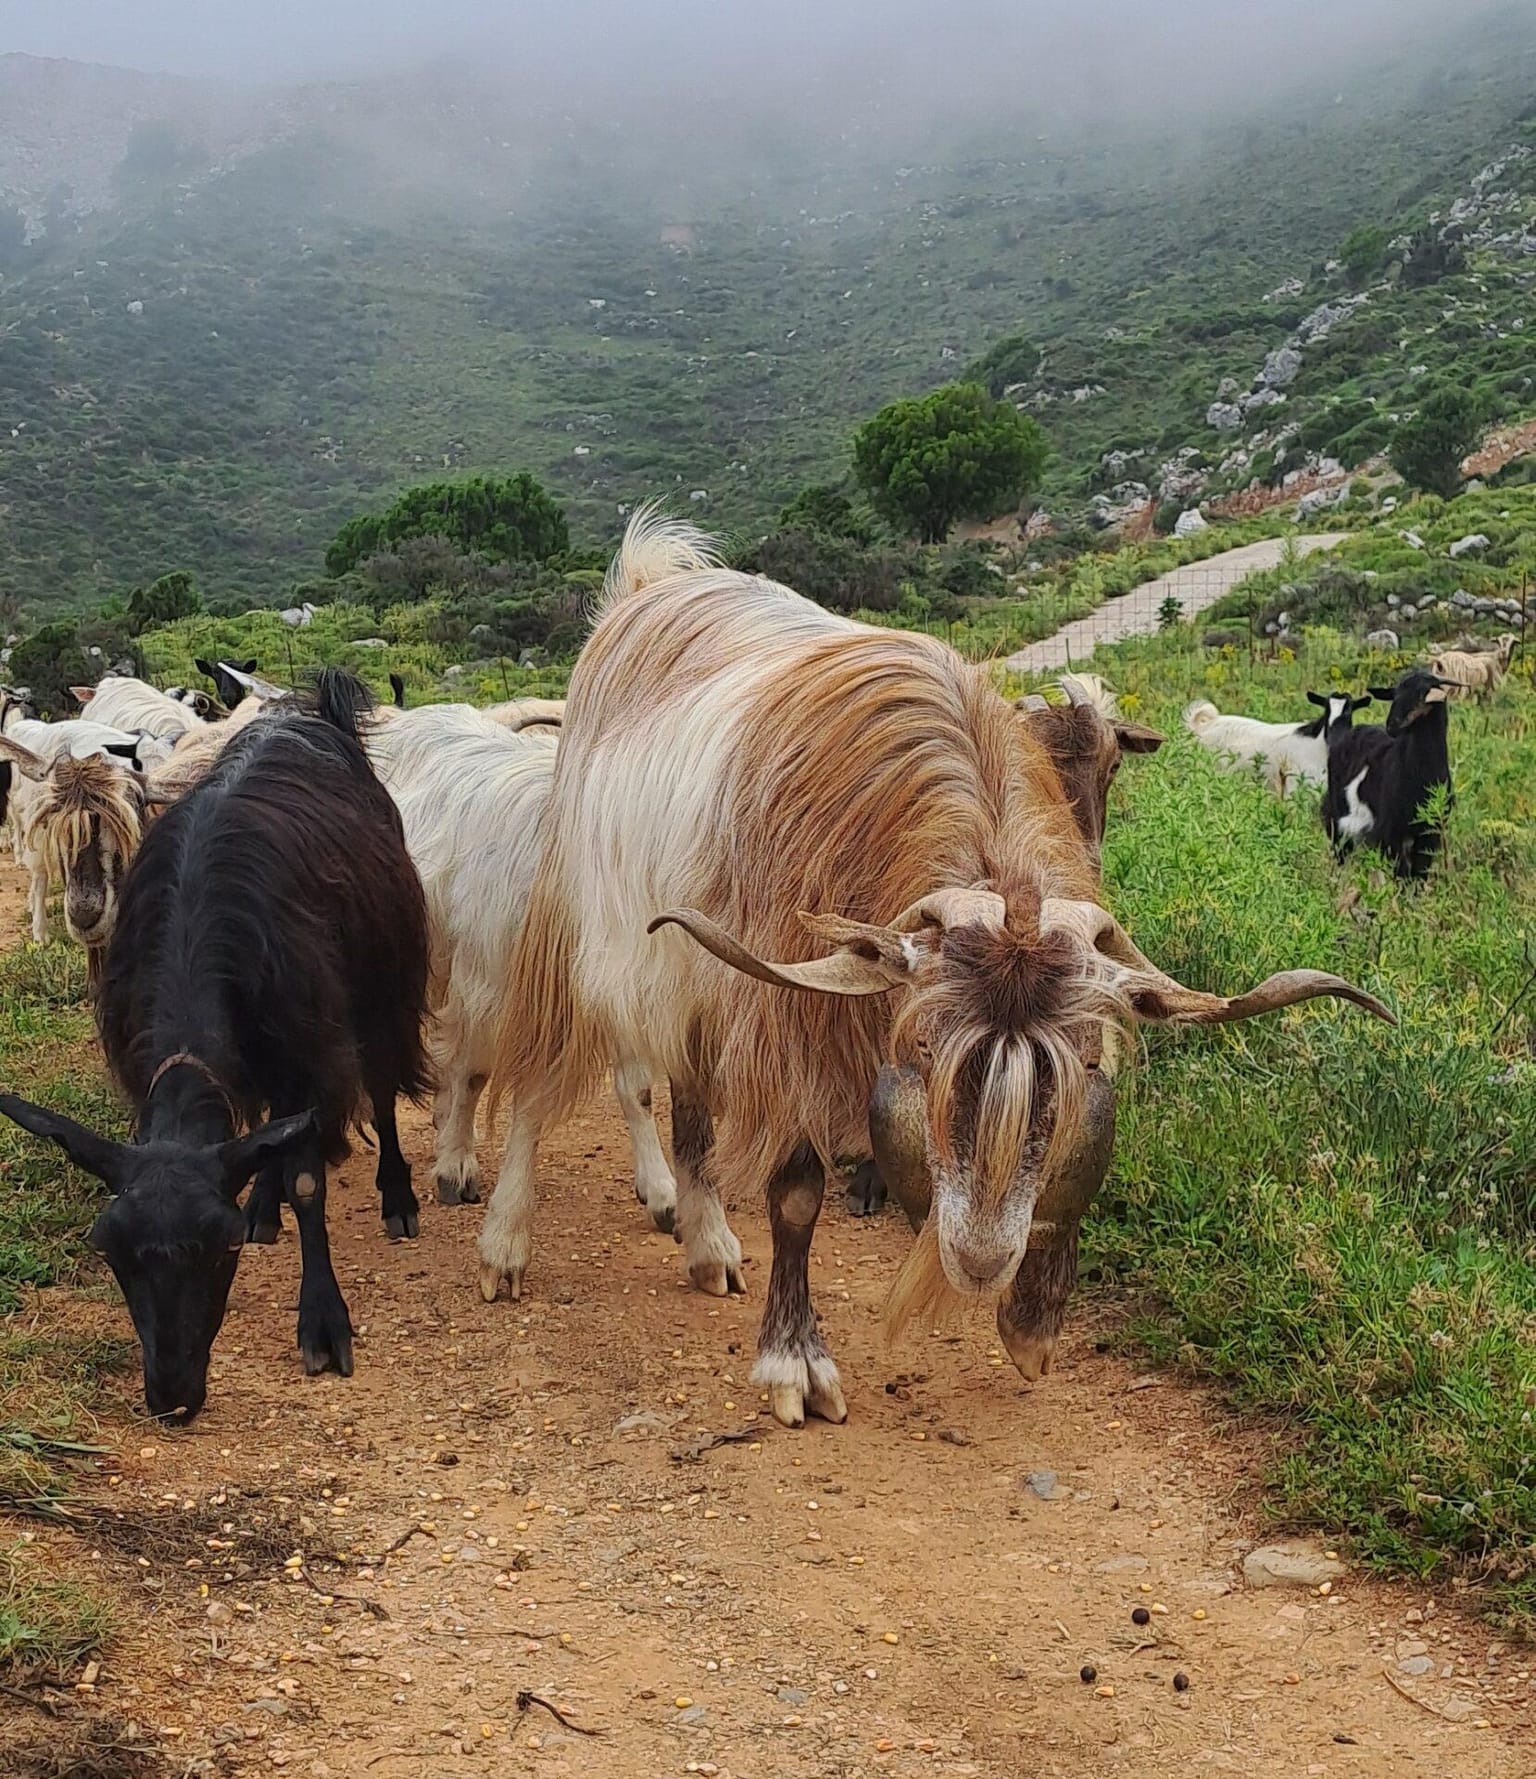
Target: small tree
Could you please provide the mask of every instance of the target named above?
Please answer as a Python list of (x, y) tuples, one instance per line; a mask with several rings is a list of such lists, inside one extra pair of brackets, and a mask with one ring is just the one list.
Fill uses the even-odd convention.
[(1000, 398), (1007, 388), (1030, 381), (1039, 369), (1042, 351), (1035, 343), (1022, 334), (1012, 334), (999, 340), (966, 370), (966, 381), (981, 384), (993, 398)]
[(869, 524), (855, 510), (847, 495), (834, 485), (818, 484), (805, 487), (781, 509), (778, 522), (781, 529), (795, 531), (811, 531), (867, 545), (871, 540)]
[(962, 517), (990, 518), (1011, 505), (1016, 507), (1038, 482), (1049, 454), (1048, 440), (1036, 422), (1007, 403), (997, 402), (978, 384), (955, 384), (938, 389), (927, 396), (896, 401), (881, 409), (854, 437), (854, 470), (874, 506), (889, 522), (929, 543), (941, 542)]
[(477, 477), (459, 483), (441, 482), (409, 489), (381, 514), (363, 514), (343, 527), (326, 552), (325, 567), (331, 576), (342, 576), (364, 560), (412, 537), (442, 536), (462, 551), (476, 551), (497, 561), (546, 561), (569, 550), (569, 530), (563, 511), (536, 479), (524, 471), (507, 478)]
[(203, 610), (203, 603), (189, 571), (177, 570), (161, 576), (148, 586), (133, 589), (126, 602), (126, 611), (132, 633), (138, 635), (146, 629), (197, 614)]
[(1461, 489), (1461, 461), (1475, 449), (1480, 437), (1480, 416), (1477, 402), (1466, 390), (1445, 384), (1427, 395), (1415, 415), (1401, 423), (1393, 436), (1389, 454), (1392, 466), (1410, 486), (1451, 498)]
[(1352, 288), (1359, 289), (1380, 271), (1386, 256), (1389, 238), (1385, 230), (1374, 225), (1361, 225), (1352, 231), (1342, 244), (1339, 255), (1347, 280)]
[(11, 684), (28, 688), (39, 712), (46, 717), (63, 718), (77, 713), (69, 688), (77, 684), (93, 684), (100, 673), (100, 665), (85, 653), (75, 621), (64, 620), (45, 625), (15, 646), (6, 672)]

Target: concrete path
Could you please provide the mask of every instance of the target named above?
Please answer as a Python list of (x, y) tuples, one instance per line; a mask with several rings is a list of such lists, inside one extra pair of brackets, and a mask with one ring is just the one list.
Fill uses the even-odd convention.
[(1159, 626), (1159, 607), (1170, 594), (1178, 599), (1186, 619), (1214, 604), (1250, 573), (1275, 567), (1281, 561), (1287, 540), (1303, 555), (1336, 546), (1343, 534), (1306, 534), (1289, 539), (1266, 539), (1187, 565), (1102, 604), (1096, 611), (1006, 658), (1004, 665), (1015, 672), (1044, 673), (1086, 663), (1098, 646), (1128, 637), (1155, 633)]

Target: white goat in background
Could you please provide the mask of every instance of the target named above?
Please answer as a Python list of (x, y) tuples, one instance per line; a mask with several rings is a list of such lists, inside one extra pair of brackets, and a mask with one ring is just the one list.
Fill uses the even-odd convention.
[(136, 678), (109, 674), (93, 688), (71, 687), (72, 692), (94, 721), (172, 741), (187, 732), (205, 727), (204, 719), (187, 703)]
[(1195, 700), (1184, 710), (1184, 722), (1202, 746), (1221, 757), (1230, 770), (1258, 766), (1268, 787), (1282, 798), (1290, 796), (1298, 784), (1325, 785), (1328, 771), (1328, 732), (1341, 723), (1347, 726), (1353, 710), (1371, 702), (1369, 698), (1355, 700), (1345, 693), (1307, 693), (1309, 700), (1322, 708), (1322, 715), (1305, 724), (1267, 722), (1234, 714), (1223, 714), (1208, 700)]
[[(510, 959), (523, 921), (537, 859), (538, 826), (550, 791), (558, 731), (544, 722), (516, 734), (494, 716), (464, 705), (446, 704), (377, 712), (366, 733), (375, 770), (400, 807), (408, 848), (425, 887), (433, 946), (433, 1001), (439, 1018), (436, 1046), (442, 1084), (435, 1104), (437, 1191), (442, 1203), (476, 1202), (481, 1198), (474, 1137), (475, 1114), (494, 1056)], [(617, 1058), (613, 1079), (634, 1154), (636, 1195), (659, 1230), (673, 1230), (677, 1189), (653, 1120), (650, 1073), (630, 1059)]]

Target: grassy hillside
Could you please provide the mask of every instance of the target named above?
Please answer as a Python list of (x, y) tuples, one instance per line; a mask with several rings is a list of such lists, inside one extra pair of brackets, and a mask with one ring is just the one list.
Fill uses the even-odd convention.
[[(0, 285), (0, 589), (39, 606), (82, 606), (174, 567), (193, 567), (209, 592), (268, 603), (318, 568), (325, 541), (362, 504), (443, 469), (535, 469), (568, 504), (580, 535), (606, 542), (625, 504), (660, 492), (715, 525), (753, 532), (802, 484), (841, 473), (851, 426), (884, 400), (949, 378), (1001, 335), (1022, 329), (1046, 348), (1041, 379), (1024, 394), (1057, 443), (1050, 500), (1086, 495), (1108, 450), (1147, 454), (1121, 472), (1156, 485), (1159, 463), (1181, 447), (1202, 449), (1214, 469), (1227, 447), (1204, 423), (1224, 376), (1248, 390), (1262, 361), (1339, 283), (1321, 264), (1362, 220), (1396, 231), (1451, 203), (1513, 139), (1536, 80), (1536, 30), (1514, 15), (1502, 27), (1440, 46), (1383, 46), (1380, 64), (1245, 123), (1144, 142), (990, 137), (896, 169), (836, 161), (816, 176), (759, 168), (713, 179), (706, 199), (663, 185), (632, 189), (611, 165), (556, 167), (512, 205), (404, 202), (370, 147), (305, 129), (199, 179), (134, 189), (129, 202), (13, 256)], [(1527, 292), (1518, 264), (1490, 251), (1455, 285), (1374, 302), (1306, 359), (1285, 417), (1301, 419), (1338, 395), (1368, 396), (1384, 414), (1411, 397), (1411, 365), (1470, 364), (1508, 412), (1528, 408), (1522, 341), (1493, 338)]]

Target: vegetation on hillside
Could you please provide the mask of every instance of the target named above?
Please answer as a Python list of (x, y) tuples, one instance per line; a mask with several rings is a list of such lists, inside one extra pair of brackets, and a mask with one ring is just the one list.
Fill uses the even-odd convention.
[[(1053, 512), (1131, 479), (1162, 497), (1170, 475), (1220, 486), (1282, 475), (1309, 451), (1355, 458), (1384, 446), (1424, 378), (1454, 373), (1475, 388), (1490, 419), (1529, 411), (1528, 263), (1469, 240), (1465, 268), (1412, 287), (1400, 275), (1307, 351), (1282, 407), (1256, 412), (1307, 429), (1306, 441), (1272, 439), (1223, 472), (1232, 442), (1205, 423), (1224, 378), (1247, 391), (1264, 362), (1318, 306), (1349, 291), (1327, 262), (1363, 223), (1399, 241), (1469, 192), (1476, 173), (1530, 134), (1519, 118), (1536, 64), (1528, 24), (1517, 16), (1423, 52), (1385, 48), (1374, 74), (1286, 104), (1188, 143), (1081, 139), (979, 143), (876, 170), (850, 156), (815, 174), (754, 165), (751, 202), (712, 195), (680, 238), (675, 195), (553, 174), (502, 216), (386, 206), (376, 170), (343, 140), (303, 133), (195, 180), (137, 181), (121, 208), (46, 230), (0, 283), (6, 402), (0, 468), (8, 524), (0, 585), (38, 607), (82, 609), (186, 567), (214, 606), (288, 603), (342, 524), (432, 476), (532, 472), (562, 504), (582, 542), (608, 548), (627, 504), (671, 489), (710, 525), (753, 539), (800, 487), (841, 474), (850, 430), (890, 399), (922, 394), (968, 365), (1042, 421), (1055, 449), (1042, 494)], [(1520, 194), (1534, 176), (1527, 160), (1494, 183)]]
[(1292, 964), (1334, 969), (1383, 995), (1401, 1019), (1395, 1030), (1338, 1009), (1312, 1009), (1209, 1033), (1153, 1034), (1122, 1096), (1114, 1174), (1085, 1230), (1089, 1267), (1140, 1295), (1139, 1337), (1166, 1359), (1223, 1382), (1237, 1401), (1290, 1431), (1267, 1496), (1279, 1517), (1316, 1523), (1386, 1571), (1472, 1585), (1493, 1613), (1536, 1628), (1536, 1482), (1531, 1469), (1536, 1378), (1536, 1230), (1529, 1191), (1536, 1144), (1536, 691), (1529, 661), (1488, 710), (1454, 709), (1450, 742), (1457, 790), (1444, 861), (1423, 889), (1398, 884), (1368, 855), (1334, 866), (1311, 792), (1281, 804), (1253, 778), (1225, 775), (1182, 729), (1180, 709), (1193, 696), (1266, 719), (1306, 718), (1308, 689), (1360, 688), (1384, 672), (1350, 637), (1323, 630), (1255, 662), (1242, 650), (1203, 651), (1188, 627), (1095, 658), (1130, 710), (1171, 737), (1161, 753), (1120, 775), (1104, 852), (1116, 910), (1148, 953), (1183, 980), (1210, 987), (1244, 984)]

